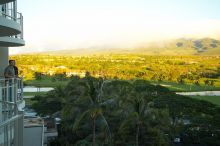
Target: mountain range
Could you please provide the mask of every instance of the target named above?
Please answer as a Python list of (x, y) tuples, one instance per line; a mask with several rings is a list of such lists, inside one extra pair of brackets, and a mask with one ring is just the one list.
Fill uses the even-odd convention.
[(161, 41), (148, 43), (144, 44), (144, 43), (134, 48), (119, 48), (99, 47), (84, 48), (78, 49), (73, 49), (54, 51), (42, 52), (43, 54), (62, 55), (84, 55), (105, 54), (135, 54), (156, 55), (220, 55), (220, 41), (215, 39), (210, 38), (194, 39), (180, 38), (180, 39)]

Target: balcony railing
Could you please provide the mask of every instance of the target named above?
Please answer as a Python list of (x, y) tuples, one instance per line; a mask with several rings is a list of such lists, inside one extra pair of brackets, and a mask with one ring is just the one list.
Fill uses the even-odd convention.
[(4, 18), (12, 20), (20, 24), (21, 26), (21, 33), (17, 35), (11, 36), (9, 37), (20, 38), (18, 39), (23, 39), (23, 17), (22, 13), (17, 12), (17, 17), (14, 17), (8, 14), (1, 12), (0, 11), (0, 16), (4, 17)]
[(20, 106), (22, 104), (23, 100), (23, 83), (21, 78), (13, 78), (11, 79), (0, 79), (0, 145), (7, 146), (13, 146), (22, 145), (23, 139), (23, 112)]
[(22, 101), (23, 99), (23, 79), (21, 78), (11, 78), (9, 79), (0, 79), (0, 100), (2, 97), (2, 101), (1, 99), (0, 102), (12, 104), (15, 104)]
[(4, 17), (8, 19), (13, 20), (18, 23), (21, 24), (22, 24), (23, 17), (22, 13), (16, 12), (17, 16), (16, 14), (16, 17), (12, 15), (12, 12), (10, 12), (14, 9), (8, 9), (8, 12), (10, 13), (0, 12), (0, 16)]
[[(3, 9), (5, 10), (0, 11), (0, 17), (3, 17), (7, 19), (12, 20), (18, 23), (19, 25), (20, 23), (21, 29), (21, 33), (17, 35), (13, 36), (9, 36), (12, 37), (22, 39), (23, 39), (23, 17), (22, 13), (16, 12), (16, 10), (12, 8), (11, 9), (5, 8)], [(10, 5), (10, 7), (14, 7), (12, 5), (12, 3), (6, 5)]]

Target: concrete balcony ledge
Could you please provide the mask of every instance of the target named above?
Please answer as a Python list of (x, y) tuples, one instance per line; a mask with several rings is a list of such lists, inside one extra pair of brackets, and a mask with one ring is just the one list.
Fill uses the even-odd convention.
[(0, 37), (0, 46), (3, 47), (9, 47), (24, 46), (25, 45), (25, 41), (23, 39), (11, 37)]
[(22, 28), (21, 24), (20, 24), (12, 19), (9, 19), (3, 16), (0, 16), (0, 36), (10, 36), (20, 34), (22, 30)]

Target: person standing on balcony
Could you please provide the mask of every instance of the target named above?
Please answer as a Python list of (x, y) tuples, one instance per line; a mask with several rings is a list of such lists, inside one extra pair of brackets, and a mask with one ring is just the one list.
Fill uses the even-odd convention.
[(15, 63), (15, 61), (13, 60), (9, 60), (9, 65), (5, 68), (4, 73), (5, 78), (7, 79), (8, 78), (12, 78), (16, 77), (15, 72), (15, 67), (14, 69)]
[(5, 82), (7, 87), (10, 87), (8, 88), (9, 90), (7, 93), (5, 90), (5, 93), (6, 97), (5, 95), (6, 100), (11, 101), (13, 101), (14, 97), (12, 96), (15, 95), (11, 92), (13, 92), (12, 87), (13, 89), (13, 84), (14, 84), (16, 80), (13, 79), (16, 77), (15, 66), (14, 68), (15, 64), (15, 60), (9, 60), (9, 65), (5, 68), (4, 73), (4, 77), (5, 75), (6, 82)]

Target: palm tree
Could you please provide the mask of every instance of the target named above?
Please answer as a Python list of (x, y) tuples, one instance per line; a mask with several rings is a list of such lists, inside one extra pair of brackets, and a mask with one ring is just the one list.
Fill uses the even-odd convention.
[(110, 80), (112, 81), (108, 81), (105, 85), (107, 86), (103, 86), (103, 89), (102, 96), (107, 97), (109, 98), (107, 99), (111, 99), (112, 103), (111, 101), (111, 106), (114, 106), (114, 108), (119, 108), (121, 104), (122, 104), (124, 100), (126, 100), (129, 95), (131, 90), (132, 90), (132, 85), (129, 81), (119, 80)]
[(133, 87), (131, 91), (130, 90), (130, 95), (126, 98), (128, 99), (123, 99), (124, 101), (124, 107), (127, 111), (127, 114), (125, 119), (122, 123), (119, 129), (122, 133), (125, 127), (133, 123), (136, 126), (135, 143), (136, 146), (139, 146), (139, 142), (140, 130), (142, 126), (146, 125), (147, 121), (148, 121), (148, 117), (151, 110), (150, 106), (152, 105), (152, 102), (149, 102), (149, 94), (147, 90), (148, 87), (145, 81), (143, 82), (138, 80), (133, 82)]
[(106, 102), (104, 99), (100, 100), (100, 92), (102, 89), (103, 84), (103, 80), (101, 79), (96, 79), (91, 77), (87, 77), (85, 78), (81, 80), (75, 81), (69, 86), (68, 87), (69, 94), (70, 98), (69, 106), (67, 105), (64, 111), (65, 111), (66, 116), (69, 116), (68, 111), (72, 110), (76, 111), (78, 110), (79, 111), (77, 115), (73, 124), (73, 130), (76, 131), (79, 129), (83, 122), (85, 122), (88, 118), (88, 116), (91, 121), (92, 129), (92, 145), (95, 146), (96, 144), (96, 138), (97, 120), (101, 120), (104, 125), (105, 132), (109, 134), (107, 140), (110, 140), (111, 143), (111, 134), (110, 129), (103, 113), (103, 106), (105, 106), (104, 102)]
[(131, 110), (128, 113), (128, 114), (125, 119), (122, 123), (119, 130), (122, 132), (126, 126), (128, 126), (133, 123), (133, 125), (134, 123), (136, 128), (135, 141), (135, 145), (138, 146), (139, 146), (139, 144), (140, 128), (145, 125), (146, 125), (147, 119), (148, 114), (150, 109), (150, 104), (152, 103), (147, 104), (145, 100), (142, 97), (138, 96), (132, 96), (128, 101), (127, 99), (126, 103), (127, 101), (126, 106), (127, 107)]

